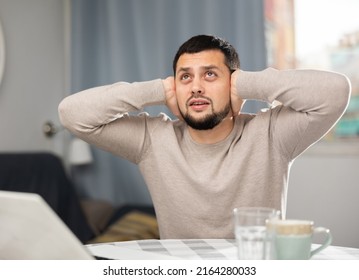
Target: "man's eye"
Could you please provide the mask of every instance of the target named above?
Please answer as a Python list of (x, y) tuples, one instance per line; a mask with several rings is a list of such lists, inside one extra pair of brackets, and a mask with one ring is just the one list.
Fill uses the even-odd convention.
[(181, 76), (181, 80), (187, 80), (191, 77), (187, 74), (184, 74)]
[(207, 73), (206, 71), (206, 76), (209, 77), (214, 77), (217, 75), (213, 72), (209, 71)]

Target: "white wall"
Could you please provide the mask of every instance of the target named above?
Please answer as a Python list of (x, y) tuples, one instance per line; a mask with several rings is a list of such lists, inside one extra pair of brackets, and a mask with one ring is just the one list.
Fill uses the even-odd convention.
[(350, 143), (342, 145), (317, 143), (294, 162), (290, 176), (288, 199), (287, 218), (309, 219), (314, 221), (317, 226), (322, 226), (330, 228), (333, 235), (333, 244), (340, 246), (359, 247), (359, 158), (358, 154), (359, 150), (359, 143)]
[(60, 0), (0, 0), (0, 20), (2, 24), (5, 38), (6, 52), (6, 61), (4, 78), (0, 88), (0, 151), (39, 150), (49, 150), (62, 154), (62, 136), (51, 139), (46, 138), (42, 132), (42, 125), (48, 119), (58, 124), (57, 105), (66, 93), (66, 63), (65, 16), (64, 9), (66, 1)]

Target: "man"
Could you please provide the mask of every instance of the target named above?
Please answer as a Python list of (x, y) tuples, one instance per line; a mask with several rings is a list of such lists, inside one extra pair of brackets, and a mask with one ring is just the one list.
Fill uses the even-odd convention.
[[(244, 206), (260, 206), (280, 209), (285, 216), (288, 175), (290, 166), (294, 159), (324, 135), (342, 115), (347, 105), (350, 94), (350, 84), (345, 76), (330, 72), (307, 70), (295, 70), (279, 71), (272, 69), (256, 72), (240, 71), (237, 51), (227, 42), (214, 36), (201, 35), (191, 38), (180, 47), (173, 62), (174, 77), (130, 84), (121, 83), (89, 89), (63, 99), (59, 107), (60, 118), (64, 126), (77, 136), (88, 142), (138, 165), (149, 189), (157, 215), (161, 238), (233, 238), (232, 208)], [(240, 114), (243, 101), (248, 99), (262, 100), (271, 103), (275, 100), (283, 104), (256, 115)], [(154, 117), (142, 113), (137, 116), (125, 114), (156, 104), (166, 104), (179, 120), (171, 120), (165, 115)]]

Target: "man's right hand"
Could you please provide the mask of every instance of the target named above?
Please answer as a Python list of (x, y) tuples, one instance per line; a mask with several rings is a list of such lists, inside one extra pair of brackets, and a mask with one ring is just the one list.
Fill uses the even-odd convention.
[(238, 69), (232, 73), (231, 76), (231, 105), (233, 116), (237, 116), (241, 111), (242, 107), (244, 104), (244, 100), (238, 95), (237, 88), (237, 79), (240, 74), (241, 70), (239, 69)]
[(169, 109), (177, 118), (182, 119), (183, 119), (180, 113), (178, 106), (176, 94), (175, 83), (174, 78), (175, 77), (171, 76), (163, 80), (162, 80), (165, 92), (166, 100), (166, 104)]

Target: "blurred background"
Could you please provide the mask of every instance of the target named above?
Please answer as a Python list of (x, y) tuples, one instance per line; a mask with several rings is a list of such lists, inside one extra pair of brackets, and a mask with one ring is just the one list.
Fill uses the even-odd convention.
[[(57, 111), (58, 104), (67, 95), (91, 87), (122, 81), (140, 81), (166, 77), (172, 74), (171, 66), (173, 57), (179, 45), (190, 37), (197, 34), (212, 34), (225, 38), (235, 46), (239, 52), (242, 70), (255, 71), (271, 66), (280, 69), (303, 68), (315, 68), (345, 73), (351, 79), (353, 94), (348, 110), (340, 121), (325, 138), (305, 152), (292, 166), (288, 197), (288, 218), (312, 219), (319, 225), (332, 228), (335, 245), (359, 247), (359, 222), (355, 217), (359, 210), (359, 140), (359, 19), (355, 14), (359, 9), (359, 1), (349, 0), (180, 0), (0, 0), (0, 153), (48, 152), (60, 157), (80, 199), (101, 199), (116, 207), (123, 205), (151, 205), (151, 198), (137, 167), (110, 154), (80, 143), (60, 126)], [(244, 110), (253, 113), (268, 105), (260, 102), (248, 102)], [(153, 115), (167, 109), (163, 107), (146, 109)]]

